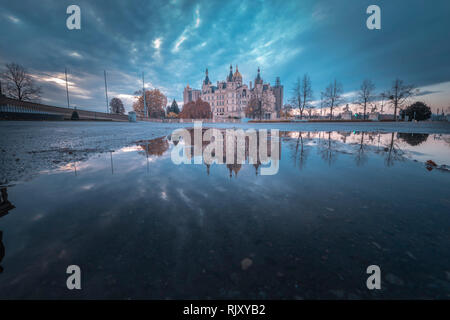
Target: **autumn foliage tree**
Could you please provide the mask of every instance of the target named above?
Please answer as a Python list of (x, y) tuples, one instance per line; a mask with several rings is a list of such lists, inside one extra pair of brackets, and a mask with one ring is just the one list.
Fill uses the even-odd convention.
[[(164, 108), (167, 103), (167, 99), (165, 95), (158, 89), (154, 89), (150, 90), (145, 90), (145, 95), (146, 99), (145, 100), (147, 108), (147, 113), (149, 118), (157, 118), (164, 117), (165, 113)], [(142, 90), (138, 90), (140, 91), (135, 92), (135, 97), (136, 101), (133, 104), (133, 108), (136, 113), (141, 117), (145, 116), (144, 111), (144, 107)]]
[(196, 102), (192, 101), (183, 106), (183, 107), (182, 111), (178, 114), (179, 118), (188, 119), (208, 119), (212, 118), (212, 113), (210, 103), (206, 102), (199, 98)]

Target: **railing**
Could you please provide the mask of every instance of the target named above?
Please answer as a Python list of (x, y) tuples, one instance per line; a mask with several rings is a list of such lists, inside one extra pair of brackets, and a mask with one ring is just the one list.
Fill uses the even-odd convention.
[[(33, 102), (21, 101), (5, 97), (6, 96), (0, 96), (0, 112), (11, 113), (27, 113), (47, 115), (58, 115), (63, 116), (64, 119), (71, 119), (72, 114), (75, 109), (61, 107), (51, 106)], [(112, 114), (92, 111), (76, 109), (80, 120), (97, 120), (120, 121), (128, 121), (128, 115)]]

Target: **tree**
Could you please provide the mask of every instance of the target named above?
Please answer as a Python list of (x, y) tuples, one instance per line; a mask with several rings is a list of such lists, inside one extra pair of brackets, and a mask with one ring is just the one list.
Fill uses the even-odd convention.
[(15, 63), (10, 63), (5, 65), (6, 69), (1, 75), (2, 79), (6, 86), (5, 91), (5, 95), (17, 100), (24, 101), (38, 101), (41, 96), (41, 88), (36, 86), (31, 76), (25, 68)]
[(168, 118), (176, 118), (179, 116), (177, 114), (173, 112), (169, 112), (167, 115)]
[(312, 102), (313, 94), (310, 77), (305, 73), (301, 81), (299, 77), (297, 80), (292, 91), (293, 92), (293, 96), (290, 101), (294, 107), (299, 109), (300, 114), (300, 118), (303, 118), (303, 113), (306, 109), (310, 109), (309, 114), (310, 115), (313, 107), (311, 103)]
[(294, 108), (299, 109), (300, 116), (302, 117), (303, 112), (302, 105), (301, 81), (300, 78), (297, 78), (297, 81), (296, 81), (292, 90), (292, 97), (290, 100), (290, 102), (293, 107)]
[(208, 119), (212, 118), (212, 113), (210, 104), (208, 102), (204, 101), (200, 98), (196, 101), (192, 101), (183, 106), (183, 108), (181, 112), (180, 112), (178, 116), (179, 118), (188, 119)]
[[(154, 89), (150, 90), (145, 90), (146, 98), (146, 102), (148, 117), (153, 118), (157, 118), (164, 117), (165, 113), (164, 108), (167, 104), (167, 99), (165, 95), (158, 89)], [(135, 92), (135, 97), (136, 101), (133, 104), (133, 108), (139, 116), (144, 117), (144, 107), (142, 90), (140, 90)]]
[(357, 94), (357, 99), (356, 103), (362, 106), (363, 106), (363, 119), (366, 119), (366, 114), (367, 104), (371, 102), (374, 98), (373, 93), (375, 89), (375, 86), (371, 80), (364, 80)]
[(266, 112), (270, 112), (271, 111), (269, 97), (267, 93), (266, 93), (262, 90), (255, 90), (255, 92), (249, 101), (247, 107), (245, 111), (247, 117), (254, 118), (259, 118), (261, 121)]
[(178, 105), (175, 99), (174, 98), (171, 105), (168, 109), (168, 113), (172, 112), (176, 114), (179, 114), (180, 112)]
[(306, 109), (309, 109), (309, 116), (311, 116), (311, 113), (313, 106), (311, 103), (313, 98), (313, 94), (310, 77), (309, 78), (308, 74), (304, 74), (302, 81), (301, 92), (302, 98), (301, 119), (303, 115), (303, 111)]
[(412, 146), (415, 146), (419, 145), (424, 142), (427, 141), (429, 134), (411, 133), (398, 133), (398, 137), (407, 143)]
[(77, 111), (75, 109), (72, 113), (71, 118), (71, 120), (79, 120), (79, 115)]
[(342, 93), (343, 92), (342, 85), (338, 82), (337, 82), (335, 78), (334, 82), (330, 83), (323, 93), (323, 102), (326, 108), (330, 107), (330, 120), (332, 119), (333, 115), (333, 108), (337, 106), (341, 103), (343, 102)]
[(415, 102), (415, 103), (409, 106), (404, 110), (404, 114), (408, 116), (410, 120), (414, 119), (419, 121), (422, 120), (426, 120), (430, 118), (432, 113), (431, 108), (424, 103), (422, 102)]
[(120, 114), (124, 114), (125, 112), (125, 110), (122, 102), (121, 99), (115, 97), (113, 98), (112, 98), (109, 105), (110, 105), (110, 109), (111, 113)]
[(403, 81), (397, 78), (393, 83), (391, 89), (385, 92), (384, 96), (385, 95), (394, 107), (394, 118), (397, 122), (397, 108), (401, 108), (403, 104), (407, 101), (409, 97), (413, 96), (415, 94), (419, 91), (415, 89), (413, 85), (404, 85)]

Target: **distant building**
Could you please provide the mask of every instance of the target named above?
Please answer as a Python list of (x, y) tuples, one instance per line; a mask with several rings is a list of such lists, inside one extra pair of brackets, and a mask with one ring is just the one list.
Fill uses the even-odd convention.
[(191, 88), (188, 83), (188, 85), (184, 88), (183, 97), (184, 104), (187, 104), (188, 102), (195, 101), (201, 96), (201, 90)]
[(277, 113), (278, 118), (283, 105), (283, 85), (280, 84), (280, 78), (278, 77), (277, 76), (275, 85), (273, 88), (273, 92), (275, 96), (275, 110)]
[(352, 113), (349, 108), (349, 107), (348, 103), (344, 109), (344, 112), (342, 112), (341, 117), (344, 120), (352, 120)]
[(379, 121), (379, 115), (381, 115), (377, 112), (370, 112), (369, 115), (368, 119), (374, 121)]
[(245, 110), (250, 100), (255, 97), (263, 96), (265, 101), (267, 110), (263, 116), (266, 119), (273, 119), (277, 117), (283, 105), (283, 87), (278, 76), (274, 88), (268, 83), (264, 83), (261, 77), (259, 67), (254, 82), (253, 88), (251, 80), (249, 86), (243, 83), (243, 78), (239, 71), (237, 65), (235, 73), (230, 64), (230, 70), (226, 80), (221, 81), (217, 81), (216, 85), (213, 85), (209, 78), (208, 69), (206, 69), (205, 76), (201, 90), (190, 88), (188, 84), (184, 89), (183, 96), (185, 105), (190, 101), (194, 101), (200, 98), (210, 104), (214, 118), (228, 118), (232, 117), (241, 118), (245, 117)]

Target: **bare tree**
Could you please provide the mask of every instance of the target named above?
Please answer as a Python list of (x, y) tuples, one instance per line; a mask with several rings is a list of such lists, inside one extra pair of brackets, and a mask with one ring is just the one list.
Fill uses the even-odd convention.
[(40, 99), (41, 93), (41, 88), (36, 86), (31, 76), (25, 68), (15, 63), (10, 63), (5, 65), (6, 69), (1, 75), (4, 82), (6, 86), (5, 91), (5, 95), (18, 100), (22, 101), (26, 100), (29, 101), (35, 101)]
[(325, 105), (324, 98), (324, 94), (322, 91), (320, 94), (320, 112), (321, 112), (320, 114), (322, 117), (323, 113), (323, 109)]
[(363, 119), (366, 119), (366, 113), (367, 105), (373, 100), (374, 96), (373, 93), (374, 95), (375, 86), (371, 80), (364, 80), (357, 94), (357, 98), (356, 103), (362, 106), (363, 106)]
[(301, 90), (302, 99), (301, 118), (303, 115), (303, 111), (306, 109), (310, 109), (310, 114), (311, 112), (311, 104), (313, 97), (313, 92), (310, 78), (308, 74), (304, 74), (302, 81)]
[(385, 92), (381, 92), (379, 97), (381, 100), (381, 107), (380, 111), (381, 115), (383, 113), (383, 109), (384, 107), (385, 101), (387, 98), (387, 97)]
[(384, 93), (387, 98), (394, 107), (394, 118), (397, 122), (397, 108), (401, 108), (404, 103), (408, 100), (408, 98), (418, 93), (418, 92), (413, 85), (405, 85), (402, 80), (397, 78), (393, 83), (391, 89)]
[(301, 82), (300, 78), (297, 78), (297, 81), (296, 81), (292, 90), (292, 96), (290, 100), (290, 102), (293, 108), (298, 109), (301, 116), (302, 117), (303, 110), (302, 109), (302, 90)]
[(294, 108), (298, 108), (300, 113), (300, 118), (303, 118), (303, 114), (305, 110), (313, 106), (311, 104), (313, 97), (313, 93), (310, 78), (308, 74), (304, 74), (302, 80), (298, 78), (292, 90), (292, 97), (290, 101)]
[(330, 120), (332, 119), (333, 115), (333, 108), (337, 106), (341, 103), (343, 102), (342, 94), (343, 92), (342, 86), (338, 81), (337, 83), (336, 78), (325, 90), (323, 93), (324, 100), (324, 104), (325, 106), (330, 108)]

